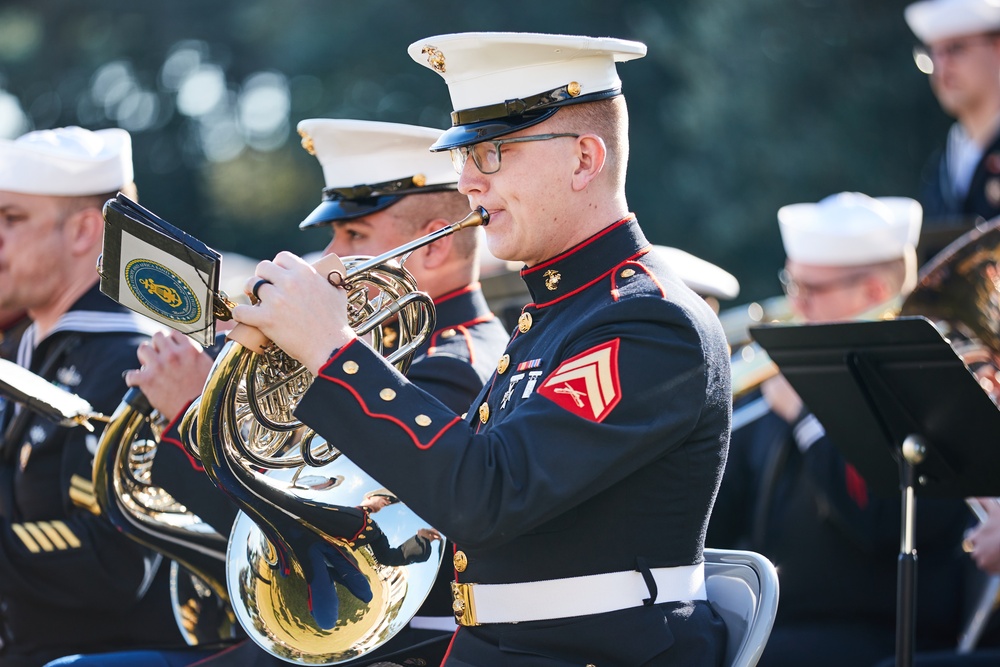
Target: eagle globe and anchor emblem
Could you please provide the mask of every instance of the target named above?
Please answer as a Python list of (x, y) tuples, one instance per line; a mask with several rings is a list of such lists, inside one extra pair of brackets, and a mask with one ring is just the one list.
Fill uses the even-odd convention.
[(131, 292), (147, 309), (160, 316), (175, 322), (188, 324), (197, 322), (201, 316), (201, 305), (191, 288), (180, 276), (170, 269), (152, 260), (137, 259), (129, 262), (125, 269), (125, 278)]

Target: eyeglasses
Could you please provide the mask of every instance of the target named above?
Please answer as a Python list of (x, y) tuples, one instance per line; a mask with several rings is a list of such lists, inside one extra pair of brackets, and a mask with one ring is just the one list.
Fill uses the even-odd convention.
[(982, 45), (989, 44), (996, 39), (996, 35), (979, 35), (955, 40), (933, 47), (922, 45), (913, 48), (913, 55), (914, 61), (920, 71), (929, 75), (933, 73), (935, 64), (939, 62), (944, 58), (951, 60), (961, 59), (977, 44)]
[(783, 269), (777, 274), (784, 292), (789, 299), (806, 300), (814, 296), (853, 286), (867, 278), (871, 272), (860, 272), (820, 282), (801, 282), (793, 278), (788, 271)]
[(474, 163), (482, 174), (492, 174), (498, 172), (501, 166), (501, 146), (505, 144), (540, 141), (565, 137), (577, 138), (581, 135), (569, 133), (554, 133), (484, 141), (471, 145), (451, 149), (451, 156), (454, 167), (457, 173), (462, 174), (468, 158), (471, 153)]

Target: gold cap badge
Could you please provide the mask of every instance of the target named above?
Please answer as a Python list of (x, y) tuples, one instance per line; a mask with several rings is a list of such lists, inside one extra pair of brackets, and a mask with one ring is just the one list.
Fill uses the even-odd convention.
[(443, 73), (446, 71), (445, 58), (444, 54), (438, 49), (428, 44), (421, 49), (421, 53), (427, 55), (427, 60), (432, 69), (439, 73)]
[(315, 155), (315, 148), (313, 140), (305, 131), (300, 129), (298, 132), (302, 138), (301, 143), (302, 147), (311, 155)]

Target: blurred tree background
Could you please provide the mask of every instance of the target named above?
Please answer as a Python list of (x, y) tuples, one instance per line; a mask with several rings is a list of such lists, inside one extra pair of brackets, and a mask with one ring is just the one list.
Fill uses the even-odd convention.
[(0, 0), (0, 137), (13, 138), (27, 130), (77, 124), (94, 129), (119, 125), (133, 133), (137, 182), (144, 205), (218, 249), (268, 258), (281, 248), (303, 253), (321, 248), (328, 240), (323, 232), (298, 232), (297, 223), (318, 203), (323, 182), (319, 164), (300, 147), (295, 123), (309, 117), (355, 118), (447, 127), (450, 104), (443, 80), (405, 55), (407, 44), (427, 36), (460, 31), (533, 31), (620, 37), (646, 42), (649, 56), (618, 68), (630, 106), (632, 147), (628, 199), (652, 242), (681, 248), (730, 270), (743, 285), (739, 303), (778, 294), (777, 271), (784, 259), (775, 214), (780, 206), (851, 189), (874, 195), (916, 195), (919, 174), (930, 151), (943, 141), (948, 123), (910, 57), (915, 40), (901, 17), (906, 0), (508, 0), (502, 3), (441, 0), (407, 3), (390, 0), (228, 0), (139, 3), (117, 0)]

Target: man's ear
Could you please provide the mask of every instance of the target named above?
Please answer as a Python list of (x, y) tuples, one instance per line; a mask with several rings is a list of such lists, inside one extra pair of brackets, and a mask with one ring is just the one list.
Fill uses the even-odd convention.
[(75, 255), (85, 255), (91, 253), (95, 248), (99, 248), (102, 244), (104, 231), (104, 220), (101, 210), (95, 207), (89, 206), (71, 213), (66, 219), (66, 233), (70, 251)]
[(577, 165), (573, 173), (572, 184), (574, 190), (581, 191), (589, 185), (603, 169), (607, 156), (607, 148), (603, 138), (593, 134), (580, 135), (576, 143), (577, 149)]
[(864, 286), (868, 296), (868, 300), (875, 304), (880, 304), (888, 302), (895, 294), (884, 278), (878, 275), (872, 275), (866, 279)]
[[(425, 269), (432, 270), (440, 267), (446, 263), (451, 254), (453, 235), (447, 235), (414, 251), (412, 259), (417, 259)], [(439, 218), (427, 222), (419, 232), (420, 237), (429, 234), (449, 225), (451, 221)]]

